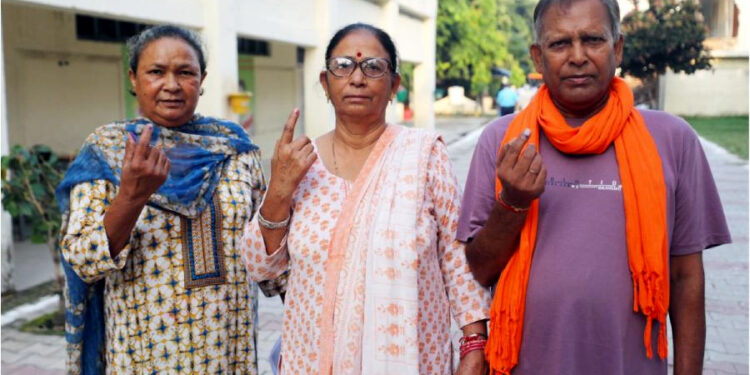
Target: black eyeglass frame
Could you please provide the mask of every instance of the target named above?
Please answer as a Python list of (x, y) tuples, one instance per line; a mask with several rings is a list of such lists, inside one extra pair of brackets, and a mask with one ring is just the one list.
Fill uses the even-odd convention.
[[(369, 57), (362, 60), (358, 62), (354, 58), (347, 56), (337, 56), (329, 58), (326, 62), (326, 71), (330, 72), (334, 76), (338, 78), (346, 78), (352, 75), (358, 66), (361, 71), (362, 71), (363, 75), (369, 78), (380, 78), (386, 75), (388, 71), (384, 71), (382, 75), (374, 76), (368, 75), (363, 68), (364, 64), (368, 62), (373, 60), (384, 61), (387, 65), (388, 70), (390, 70), (391, 74), (393, 75), (397, 74), (394, 69), (391, 63), (388, 59), (380, 57)], [(339, 75), (333, 72), (330, 66), (331, 62), (337, 59), (345, 59), (351, 61), (354, 65), (354, 67), (348, 75)]]

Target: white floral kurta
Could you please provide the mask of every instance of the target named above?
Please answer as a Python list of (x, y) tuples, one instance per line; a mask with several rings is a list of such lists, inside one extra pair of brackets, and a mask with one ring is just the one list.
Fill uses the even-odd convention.
[[(215, 202), (219, 202), (221, 214), (221, 253), (225, 270), (225, 281), (219, 284), (186, 288), (186, 271), (184, 262), (182, 218), (176, 214), (148, 206), (143, 209), (128, 244), (115, 259), (110, 258), (107, 238), (103, 225), (104, 212), (117, 193), (115, 185), (103, 180), (78, 184), (71, 193), (69, 222), (61, 244), (63, 254), (79, 276), (89, 283), (105, 278), (106, 356), (108, 374), (256, 374), (255, 326), (256, 289), (249, 279), (240, 258), (239, 244), (243, 226), (257, 207), (265, 187), (259, 159), (259, 150), (234, 156), (226, 165), (215, 193)], [(199, 257), (206, 263), (214, 260), (208, 250), (196, 252), (196, 268), (202, 267)]]
[[(321, 328), (319, 323), (324, 303), (327, 259), (332, 233), (340, 216), (347, 196), (352, 192), (353, 184), (329, 172), (318, 157), (300, 183), (293, 197), (293, 213), (288, 237), (279, 249), (269, 256), (260, 232), (257, 216), (248, 223), (243, 240), (243, 256), (252, 277), (260, 280), (275, 277), (288, 268), (290, 272), (287, 290), (282, 338), (282, 374), (319, 374)], [(452, 314), (460, 327), (488, 317), (489, 293), (473, 279), (466, 262), (463, 245), (455, 240), (460, 196), (444, 144), (440, 141), (431, 151), (427, 170), (426, 197), (413, 197), (424, 200), (417, 225), (417, 237), (419, 285), (413, 285), (419, 290), (418, 345), (419, 372), (426, 374), (451, 374), (450, 318)], [(338, 285), (354, 290), (354, 294), (370, 292), (362, 285)], [(355, 269), (343, 268), (342, 273), (365, 272), (361, 264)], [(364, 356), (375, 355), (352, 349)], [(349, 345), (362, 346), (356, 342)]]

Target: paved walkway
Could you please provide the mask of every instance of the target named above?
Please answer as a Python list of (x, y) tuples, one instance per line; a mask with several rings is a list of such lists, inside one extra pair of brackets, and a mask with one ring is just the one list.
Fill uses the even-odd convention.
[(748, 164), (715, 145), (703, 143), (716, 181), (733, 240), (732, 244), (726, 245), (704, 252), (704, 262), (706, 281), (707, 340), (704, 368), (705, 375), (738, 374), (748, 374)]
[[(704, 375), (748, 374), (748, 164), (712, 144), (705, 144), (704, 146), (716, 180), (733, 237), (735, 243), (705, 252), (707, 331), (707, 342)], [(64, 373), (64, 341), (62, 337), (32, 335), (20, 332), (11, 325), (2, 328), (2, 373), (9, 375), (59, 375)], [(438, 122), (438, 130), (444, 133), (459, 181), (463, 186), (474, 146), (479, 132), (465, 133), (479, 126), (481, 119), (445, 119)], [(265, 360), (281, 330), (282, 306), (278, 297), (270, 299), (261, 297), (259, 303), (259, 324), (258, 345), (260, 374), (271, 375), (269, 363)]]

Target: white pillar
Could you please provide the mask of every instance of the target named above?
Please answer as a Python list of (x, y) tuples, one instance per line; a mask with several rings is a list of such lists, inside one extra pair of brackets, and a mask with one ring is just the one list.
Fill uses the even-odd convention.
[(737, 9), (739, 12), (739, 17), (737, 39), (737, 44), (736, 44), (738, 51), (741, 51), (747, 53), (749, 49), (748, 42), (748, 31), (747, 27), (750, 26), (750, 5), (748, 0), (741, 1), (736, 1)]
[(317, 0), (315, 6), (315, 14), (311, 15), (316, 21), (315, 27), (317, 41), (316, 46), (305, 50), (303, 79), (304, 105), (302, 116), (304, 120), (304, 131), (307, 136), (313, 139), (333, 129), (335, 125), (335, 115), (332, 106), (327, 102), (324, 90), (319, 82), (319, 74), (324, 68), (325, 52), (329, 39), (336, 30), (335, 21), (338, 15), (338, 0)]
[[(381, 12), (379, 20), (379, 25), (376, 25), (388, 33), (393, 38), (395, 37), (399, 12), (398, 4), (396, 0), (390, 0), (381, 6)], [(386, 109), (386, 121), (389, 123), (395, 123), (401, 121), (402, 119), (399, 115), (398, 104), (395, 98)], [(394, 43), (399, 43), (395, 39)]]
[[(10, 215), (4, 210), (0, 203), (0, 214), (2, 226), (0, 245), (1, 249), (1, 255), (0, 259), (2, 292), (14, 289), (12, 281), (13, 261), (13, 241), (11, 219)], [(1, 109), (0, 116), (1, 135), (0, 146), (2, 156), (9, 154), (7, 111), (6, 108), (6, 94), (4, 62), (4, 50), (2, 32), (0, 27), (0, 105)]]
[(216, 117), (238, 122), (239, 117), (231, 112), (228, 101), (228, 94), (238, 91), (238, 70), (237, 35), (235, 23), (236, 16), (234, 12), (237, 8), (236, 0), (203, 0), (202, 5), (205, 25), (201, 35), (207, 51), (207, 77), (203, 84), (204, 94), (200, 99), (197, 111), (204, 115)]
[(422, 62), (416, 65), (414, 71), (414, 97), (411, 102), (414, 112), (414, 121), (416, 127), (431, 129), (435, 128), (434, 107), (435, 75), (436, 69), (435, 63), (436, 51), (436, 29), (435, 18), (430, 17), (423, 21), (422, 28), (422, 43), (424, 50)]

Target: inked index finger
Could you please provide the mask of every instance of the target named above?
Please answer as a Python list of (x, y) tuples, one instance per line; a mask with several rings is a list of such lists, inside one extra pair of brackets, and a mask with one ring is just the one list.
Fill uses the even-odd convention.
[(280, 144), (287, 144), (292, 142), (294, 135), (295, 126), (299, 116), (299, 109), (295, 108), (290, 114), (284, 126), (280, 140)]
[(511, 168), (516, 164), (519, 155), (524, 146), (528, 141), (530, 137), (530, 129), (525, 129), (519, 136), (513, 139), (504, 146), (505, 147), (502, 157), (498, 164), (504, 165)]

